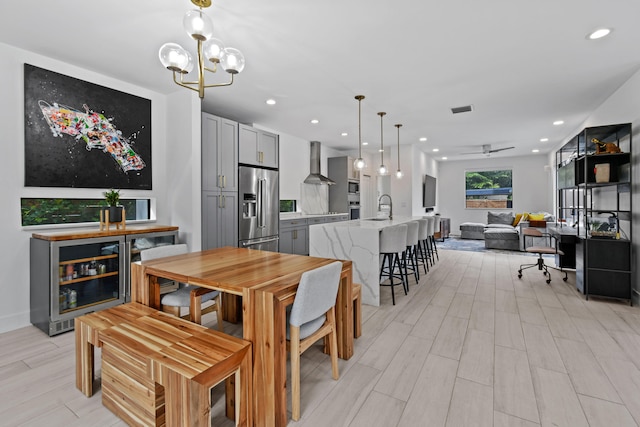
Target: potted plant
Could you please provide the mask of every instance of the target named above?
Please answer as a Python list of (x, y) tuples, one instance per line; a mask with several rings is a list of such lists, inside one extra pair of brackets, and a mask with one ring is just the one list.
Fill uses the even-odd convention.
[(122, 221), (122, 215), (123, 207), (119, 205), (120, 195), (120, 190), (111, 189), (108, 191), (103, 192), (104, 197), (108, 207), (102, 210), (109, 212), (109, 222), (118, 222)]

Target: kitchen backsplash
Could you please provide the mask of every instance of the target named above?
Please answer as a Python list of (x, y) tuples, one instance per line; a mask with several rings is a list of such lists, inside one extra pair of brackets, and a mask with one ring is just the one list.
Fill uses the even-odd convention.
[(301, 209), (304, 214), (323, 214), (328, 212), (328, 185), (319, 185), (307, 184), (301, 183)]

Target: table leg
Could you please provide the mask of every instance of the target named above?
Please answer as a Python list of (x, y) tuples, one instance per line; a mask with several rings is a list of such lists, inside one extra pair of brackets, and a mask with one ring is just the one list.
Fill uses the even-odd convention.
[(336, 319), (338, 347), (338, 354), (340, 358), (347, 360), (352, 356), (354, 351), (353, 335), (353, 311), (352, 288), (352, 269), (349, 267), (344, 269), (341, 276), (341, 280), (336, 303)]

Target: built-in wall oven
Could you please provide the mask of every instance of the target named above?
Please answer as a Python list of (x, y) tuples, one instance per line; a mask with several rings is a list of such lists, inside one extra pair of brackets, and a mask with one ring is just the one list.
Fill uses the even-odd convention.
[(349, 209), (349, 219), (351, 220), (360, 219), (360, 206), (359, 202), (350, 202)]

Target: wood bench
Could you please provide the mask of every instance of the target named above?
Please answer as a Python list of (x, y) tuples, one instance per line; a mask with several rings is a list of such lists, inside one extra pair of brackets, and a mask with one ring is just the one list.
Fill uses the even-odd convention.
[(92, 394), (93, 362), (93, 346), (102, 347), (102, 384), (103, 404), (130, 425), (171, 426), (210, 426), (210, 388), (232, 376), (234, 381), (228, 382), (227, 393), (231, 393), (232, 413), (237, 425), (252, 425), (252, 418), (250, 393), (252, 376), (251, 343), (204, 327), (136, 303), (130, 303), (76, 318), (76, 333), (77, 387), (88, 396)]

